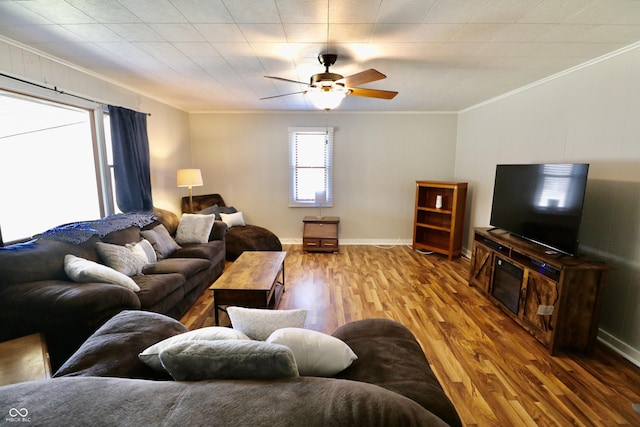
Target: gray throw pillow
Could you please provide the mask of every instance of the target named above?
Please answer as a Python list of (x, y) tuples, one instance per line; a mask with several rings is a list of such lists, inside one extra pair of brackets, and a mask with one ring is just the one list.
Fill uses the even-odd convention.
[(181, 248), (173, 239), (168, 232), (164, 225), (161, 224), (149, 230), (142, 230), (141, 233), (143, 237), (151, 243), (156, 252), (158, 261), (166, 258), (176, 250)]
[(220, 206), (216, 204), (215, 205), (205, 208), (197, 212), (199, 214), (209, 215), (210, 214), (214, 214), (216, 220), (221, 220), (220, 213), (230, 214), (238, 212), (235, 207)]
[(173, 345), (184, 342), (203, 341), (228, 340), (250, 340), (247, 336), (241, 332), (227, 327), (211, 326), (192, 330), (179, 335), (173, 336), (162, 341), (155, 343), (139, 354), (139, 359), (151, 367), (157, 370), (164, 370), (159, 357), (161, 351)]
[(124, 246), (100, 242), (96, 242), (96, 249), (104, 263), (115, 270), (128, 276), (134, 276), (141, 273), (145, 263), (132, 252), (128, 247)]
[(220, 341), (195, 341), (178, 343), (170, 346), (160, 352), (159, 357), (163, 367), (176, 381), (196, 381), (208, 379), (270, 379), (295, 377), (299, 376), (293, 353), (288, 347), (282, 345), (256, 341), (240, 340), (224, 340)]

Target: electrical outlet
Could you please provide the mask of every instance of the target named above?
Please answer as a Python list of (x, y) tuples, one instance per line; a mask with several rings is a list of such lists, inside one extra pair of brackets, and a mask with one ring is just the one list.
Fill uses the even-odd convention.
[(552, 315), (554, 310), (554, 306), (550, 305), (539, 305), (538, 307), (537, 314), (540, 315), (547, 316)]

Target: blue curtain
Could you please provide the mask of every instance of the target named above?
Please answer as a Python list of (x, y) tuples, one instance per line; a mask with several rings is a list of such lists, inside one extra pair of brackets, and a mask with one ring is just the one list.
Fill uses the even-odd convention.
[(153, 210), (153, 205), (151, 191), (149, 146), (147, 132), (147, 115), (139, 112), (120, 107), (108, 106), (110, 118), (111, 135), (113, 150), (116, 197), (117, 205), (122, 212), (129, 212), (142, 211), (149, 212)]

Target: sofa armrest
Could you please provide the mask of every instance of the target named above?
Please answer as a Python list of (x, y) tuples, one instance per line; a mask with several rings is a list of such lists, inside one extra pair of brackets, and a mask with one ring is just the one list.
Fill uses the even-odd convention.
[(141, 311), (123, 311), (109, 320), (86, 340), (80, 347), (60, 368), (53, 377), (68, 376), (101, 376), (131, 378), (162, 379), (172, 379), (167, 373), (155, 371), (140, 360), (137, 355), (148, 347), (169, 337), (189, 331), (178, 321), (157, 313)]
[(209, 241), (220, 240), (224, 240), (229, 228), (227, 224), (220, 220), (215, 220), (209, 239)]
[(77, 283), (61, 280), (48, 280), (5, 286), (0, 289), (0, 340), (6, 340), (36, 332), (44, 333), (49, 349), (52, 367), (54, 370), (75, 351), (84, 340), (108, 319), (123, 310), (140, 308), (140, 302), (135, 293), (123, 287), (104, 283)]
[(79, 321), (92, 320), (100, 317), (102, 312), (113, 312), (114, 308), (119, 311), (126, 309), (140, 309), (140, 302), (135, 293), (125, 287), (106, 283), (78, 283), (61, 280), (44, 280), (46, 281), (31, 282), (7, 286), (0, 289), (0, 313), (22, 318), (26, 321), (47, 322), (51, 323), (64, 322), (68, 320)]
[(461, 421), (452, 403), (446, 395), (432, 370), (420, 345), (409, 329), (397, 322), (387, 319), (367, 319), (349, 323), (337, 329), (332, 335), (347, 343), (359, 358), (350, 366), (335, 377), (375, 384), (379, 386), (403, 395), (413, 400), (439, 417), (451, 426), (462, 426)]

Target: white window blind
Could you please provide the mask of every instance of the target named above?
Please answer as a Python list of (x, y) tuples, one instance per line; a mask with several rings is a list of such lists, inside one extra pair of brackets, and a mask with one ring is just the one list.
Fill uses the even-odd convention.
[[(296, 207), (325, 206), (329, 207), (333, 205), (333, 127), (321, 128), (304, 127), (302, 128), (289, 128), (290, 189), (289, 194), (289, 206)], [(316, 194), (324, 194), (324, 201), (316, 200)]]

